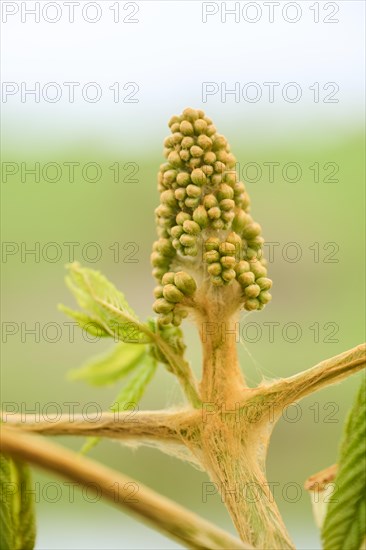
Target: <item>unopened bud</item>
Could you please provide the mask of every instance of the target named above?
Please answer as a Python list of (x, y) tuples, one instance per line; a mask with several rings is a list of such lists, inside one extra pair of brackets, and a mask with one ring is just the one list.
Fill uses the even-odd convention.
[(164, 286), (163, 291), (163, 295), (166, 300), (173, 303), (177, 303), (182, 301), (184, 297), (183, 293), (173, 284), (168, 284)]
[(175, 274), (174, 282), (176, 286), (183, 294), (188, 295), (192, 295), (195, 291), (197, 287), (195, 280), (187, 273), (183, 271), (180, 271)]

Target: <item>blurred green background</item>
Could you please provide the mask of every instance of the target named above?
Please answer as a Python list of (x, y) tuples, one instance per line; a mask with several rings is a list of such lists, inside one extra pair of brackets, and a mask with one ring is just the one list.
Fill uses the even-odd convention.
[[(149, 259), (155, 232), (153, 209), (157, 206), (156, 174), (162, 158), (162, 140), (168, 133), (167, 120), (187, 106), (203, 108), (230, 142), (251, 197), (253, 217), (262, 225), (265, 239), (276, 244), (268, 275), (274, 280), (273, 302), (260, 313), (242, 314), (240, 360), (250, 386), (267, 377), (292, 375), (364, 341), (364, 145), (362, 90), (354, 95), (360, 60), (355, 37), (362, 23), (362, 2), (349, 2), (338, 25), (267, 25), (239, 26), (201, 23), (199, 3), (153, 2), (140, 4), (140, 25), (119, 27), (78, 25), (66, 27), (12, 23), (5, 28), (5, 79), (19, 82), (34, 72), (33, 80), (103, 80), (136, 80), (142, 88), (138, 105), (33, 104), (10, 101), (4, 108), (3, 126), (8, 135), (2, 146), (2, 290), (3, 351), (1, 375), (3, 404), (16, 403), (24, 412), (53, 403), (67, 413), (67, 402), (77, 402), (76, 412), (91, 402), (106, 410), (119, 388), (98, 389), (66, 380), (67, 371), (111, 346), (109, 342), (87, 342), (77, 329), (71, 343), (66, 319), (57, 309), (57, 303), (75, 305), (64, 284), (64, 264), (71, 260), (67, 243), (76, 243), (74, 257), (84, 265), (100, 270), (124, 292), (128, 300), (142, 320), (151, 314), (153, 282)], [(306, 399), (277, 424), (268, 453), (268, 479), (276, 484), (275, 496), (291, 535), (299, 549), (320, 548), (319, 537), (303, 482), (310, 475), (335, 462), (343, 423), (360, 381), (359, 375)], [(51, 476), (34, 472), (39, 528), (37, 549), (107, 549), (180, 548), (176, 544), (102, 502), (96, 502), (77, 491), (71, 503), (68, 486)], [(234, 533), (227, 511), (217, 495), (203, 499), (202, 492), (207, 476), (188, 465), (151, 449), (130, 450), (115, 442), (103, 441), (91, 454), (100, 461), (124, 472)], [(214, 101), (202, 104), (201, 80), (257, 81), (302, 79), (303, 89), (323, 76), (323, 81), (340, 81), (343, 93), (340, 104), (250, 104)], [(175, 378), (160, 367), (139, 408), (157, 409), (182, 403)], [(194, 326), (184, 323), (188, 355), (196, 374), (200, 376), (200, 346)], [(39, 162), (41, 171), (47, 163), (57, 163), (61, 170), (61, 178), (53, 183), (41, 176), (38, 183), (30, 173), (22, 179), (22, 172)], [(86, 181), (81, 170), (89, 162), (98, 163), (101, 173), (97, 182)], [(82, 440), (62, 437), (63, 444), (79, 450)], [(21, 249), (39, 247), (39, 262), (31, 253), (22, 258)], [(74, 183), (68, 177), (68, 164), (77, 161)], [(297, 163), (302, 173), (295, 183), (294, 171), (287, 163)], [(24, 35), (33, 48), (20, 49), (19, 37)], [(279, 163), (272, 182), (267, 163)], [(116, 183), (111, 166), (120, 163), (120, 177)], [(26, 331), (35, 327), (39, 322), (39, 341)], [(52, 47), (54, 62), (50, 62), (43, 44)], [(97, 243), (101, 258), (91, 262), (96, 249), (89, 243)], [(277, 323), (272, 341), (269, 336), (269, 323)], [(55, 168), (49, 167), (47, 179), (55, 178)], [(217, 37), (216, 47), (209, 49), (213, 34)], [(18, 171), (4, 178), (8, 167)], [(319, 178), (314, 178), (315, 162), (319, 168)], [(255, 182), (257, 167), (263, 172)], [(51, 261), (57, 249), (61, 257)]]
[[(105, 410), (116, 395), (116, 388), (97, 389), (65, 380), (67, 370), (110, 347), (110, 342), (86, 342), (77, 329), (71, 343), (65, 317), (55, 309), (58, 302), (74, 305), (64, 283), (64, 265), (69, 259), (65, 242), (79, 242), (74, 257), (89, 267), (99, 268), (122, 290), (142, 319), (151, 314), (153, 281), (149, 264), (149, 255), (154, 236), (153, 210), (158, 200), (155, 179), (160, 158), (158, 145), (152, 144), (144, 156), (107, 158), (96, 151), (87, 155), (82, 152), (46, 157), (61, 165), (76, 158), (82, 164), (92, 160), (104, 168), (100, 183), (70, 182), (65, 178), (54, 184), (43, 181), (35, 184), (29, 177), (24, 184), (16, 175), (3, 186), (3, 243), (24, 243), (31, 250), (37, 241), (50, 259), (56, 249), (46, 248), (47, 243), (56, 242), (62, 251), (62, 258), (53, 263), (28, 255), (23, 262), (20, 252), (3, 258), (3, 323), (16, 323), (17, 334), (4, 334), (2, 369), (2, 402), (16, 402), (26, 412), (53, 402), (58, 404), (57, 410), (68, 411), (67, 402), (79, 402), (74, 410), (81, 412), (85, 404), (93, 402)], [(225, 131), (241, 165), (252, 161), (264, 168), (263, 162), (296, 162), (302, 169), (302, 179), (296, 183), (290, 183), (278, 177), (272, 184), (263, 176), (261, 181), (247, 184), (252, 200), (254, 217), (262, 224), (266, 239), (276, 244), (269, 272), (274, 281), (273, 301), (262, 313), (242, 314), (240, 358), (249, 383), (255, 385), (263, 377), (288, 376), (363, 342), (364, 328), (363, 263), (363, 138), (357, 134), (331, 146), (314, 149), (309, 139), (293, 144), (270, 149), (244, 144), (232, 125)], [(302, 488), (305, 477), (335, 462), (343, 421), (359, 382), (359, 375), (302, 401), (299, 409), (289, 411), (288, 419), (282, 419), (275, 430), (268, 457), (268, 479), (279, 484), (275, 490), (277, 501), (292, 535), (301, 548), (317, 547), (317, 530), (313, 523), (309, 498)], [(37, 473), (39, 508), (40, 536), (50, 548), (66, 548), (78, 536), (78, 548), (100, 548), (108, 524), (108, 548), (173, 548), (172, 543), (163, 541), (102, 503), (89, 502), (80, 496), (70, 505), (68, 487), (62, 485), (59, 491), (48, 485), (53, 479)], [(233, 529), (218, 496), (210, 496), (202, 503), (202, 483), (207, 480), (205, 475), (178, 461), (152, 450), (129, 450), (116, 443), (105, 441), (92, 452), (93, 456), (160, 491), (219, 524)], [(181, 402), (180, 391), (173, 377), (161, 367), (141, 403), (141, 408), (156, 409)], [(315, 158), (322, 165), (335, 159), (339, 166), (338, 183), (315, 183), (310, 169)], [(109, 167), (116, 161), (138, 163), (138, 183), (114, 182)], [(187, 354), (198, 377), (200, 373), (200, 347), (194, 328), (186, 323)], [(86, 262), (84, 244), (96, 242), (102, 251), (102, 258), (97, 262)], [(295, 263), (284, 260), (282, 253), (290, 242), (296, 242), (303, 257)], [(130, 249), (123, 250), (123, 244), (136, 243), (135, 263), (123, 262)], [(61, 513), (64, 533), (53, 540), (48, 530), (56, 530)], [(118, 263), (109, 247), (120, 242), (121, 259)], [(25, 330), (34, 328), (39, 324), (39, 342)], [(64, 443), (76, 449), (82, 442), (68, 438)], [(276, 323), (272, 340), (266, 323)], [(314, 243), (319, 243), (319, 263), (315, 259)], [(325, 243), (336, 243), (336, 249), (323, 250)], [(56, 409), (51, 405), (44, 414), (52, 417)], [(295, 248), (288, 247), (289, 258), (295, 258)], [(85, 534), (91, 524), (92, 530), (85, 545)], [(42, 165), (42, 157), (27, 159), (29, 164), (37, 159)], [(286, 489), (288, 481), (298, 485)], [(15, 152), (7, 158), (17, 159)], [(86, 254), (95, 255), (91, 247)]]

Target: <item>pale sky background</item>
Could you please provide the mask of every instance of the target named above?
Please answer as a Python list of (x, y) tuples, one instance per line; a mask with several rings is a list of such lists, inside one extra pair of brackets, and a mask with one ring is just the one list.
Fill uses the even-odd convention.
[[(4, 121), (3, 130), (9, 132), (5, 145), (29, 148), (45, 142), (50, 148), (85, 138), (118, 149), (122, 143), (129, 148), (135, 149), (141, 146), (141, 134), (147, 139), (161, 131), (172, 114), (180, 112), (186, 106), (203, 107), (218, 124), (244, 122), (253, 138), (279, 139), (299, 130), (317, 124), (316, 134), (326, 132), (335, 138), (340, 127), (346, 129), (362, 124), (364, 95), (364, 1), (321, 2), (301, 1), (296, 3), (299, 8), (287, 8), (288, 17), (294, 18), (295, 9), (302, 10), (298, 23), (287, 23), (282, 15), (283, 8), (290, 3), (281, 1), (274, 9), (274, 23), (269, 23), (269, 8), (265, 2), (258, 2), (262, 15), (257, 23), (246, 23), (241, 13), (239, 23), (228, 14), (226, 24), (220, 21), (220, 3), (211, 2), (209, 9), (218, 9), (219, 13), (207, 17), (207, 23), (202, 22), (203, 3), (194, 1), (165, 1), (119, 2), (121, 23), (113, 23), (114, 12), (110, 8), (116, 3), (104, 0), (98, 3), (101, 17), (97, 23), (88, 23), (82, 19), (82, 10), (88, 2), (81, 0), (75, 8), (75, 23), (68, 23), (69, 10), (64, 2), (56, 2), (61, 19), (57, 23), (34, 22), (34, 16), (25, 14), (23, 4), (30, 10), (36, 2), (2, 2), (3, 13), (18, 8), (18, 12), (2, 24), (2, 82), (14, 82), (20, 87), (23, 81), (31, 88), (39, 81), (41, 88), (50, 81), (61, 85), (62, 99), (54, 104), (42, 100), (37, 104), (31, 96), (22, 104), (19, 92), (2, 103)], [(209, 97), (206, 104), (202, 103), (202, 82), (226, 83), (228, 90), (239, 81), (240, 91), (247, 82), (257, 82), (264, 94), (258, 103), (235, 102), (233, 96), (227, 96), (227, 103), (221, 103), (220, 93)], [(136, 94), (139, 103), (113, 103), (113, 93), (108, 87), (119, 81), (122, 95), (134, 91), (132, 87), (122, 90), (126, 82), (136, 82), (140, 90)], [(319, 81), (321, 99), (334, 88), (322, 91), (322, 86), (328, 82), (337, 82), (339, 103), (313, 103), (314, 92), (308, 88)], [(87, 82), (98, 82), (103, 96), (98, 103), (87, 103), (81, 96), (81, 89)], [(284, 84), (296, 81), (301, 88), (303, 97), (296, 103), (285, 102), (280, 94)], [(68, 102), (68, 89), (62, 82), (80, 82), (73, 105)], [(281, 82), (275, 90), (275, 101), (271, 105), (264, 82)], [(314, 23), (315, 12), (309, 8), (315, 5), (319, 7), (320, 23)], [(57, 16), (56, 8), (51, 6), (47, 12), (49, 19)], [(323, 23), (326, 16), (332, 19), (339, 19), (339, 23)], [(128, 15), (139, 23), (122, 23)], [(97, 13), (92, 6), (86, 13), (92, 18)], [(226, 2), (227, 8), (234, 8), (235, 2)], [(254, 18), (254, 7), (247, 17)], [(248, 2), (239, 2), (240, 10)], [(41, 9), (48, 2), (40, 1)], [(265, 137), (261, 130), (266, 125)], [(22, 11), (25, 22), (21, 22)]]

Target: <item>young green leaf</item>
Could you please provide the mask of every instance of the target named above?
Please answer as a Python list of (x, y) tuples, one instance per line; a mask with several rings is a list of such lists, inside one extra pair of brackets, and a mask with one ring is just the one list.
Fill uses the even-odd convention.
[(2, 550), (13, 550), (15, 546), (14, 542), (16, 535), (13, 522), (13, 496), (10, 490), (14, 483), (12, 479), (11, 472), (10, 459), (0, 455), (0, 490), (1, 494), (0, 513), (0, 546)]
[(106, 327), (102, 326), (97, 320), (84, 313), (79, 311), (75, 311), (62, 304), (58, 304), (58, 309), (70, 317), (76, 320), (79, 326), (84, 330), (93, 336), (98, 337), (111, 337), (111, 332), (106, 329)]
[(135, 313), (128, 304), (123, 294), (99, 272), (88, 268), (83, 268), (76, 262), (68, 266), (69, 274), (66, 278), (66, 282), (77, 301), (83, 312), (75, 312), (61, 305), (61, 309), (77, 321), (80, 326), (92, 333), (97, 332), (99, 336), (111, 336), (118, 340), (134, 343), (148, 343), (151, 339), (151, 333), (146, 325), (140, 323)]
[(140, 363), (144, 360), (147, 352), (145, 345), (119, 342), (110, 350), (107, 353), (93, 359), (77, 369), (70, 371), (70, 379), (75, 380), (83, 380), (93, 385), (100, 386), (114, 383), (119, 379), (127, 375)]
[(0, 516), (0, 544), (1, 550), (33, 550), (35, 543), (36, 534), (35, 519), (34, 502), (32, 498), (30, 470), (27, 465), (0, 455), (0, 471), (1, 493)]
[[(141, 399), (146, 388), (156, 371), (157, 363), (155, 359), (149, 355), (146, 355), (144, 359), (144, 363), (137, 368), (134, 375), (122, 389), (120, 393), (115, 400), (110, 410), (118, 413), (132, 408), (129, 405), (135, 406)], [(98, 444), (100, 438), (96, 437), (89, 437), (81, 450), (81, 453), (85, 454)]]
[(134, 375), (122, 389), (111, 408), (111, 410), (117, 412), (123, 410), (125, 406), (129, 403), (137, 404), (141, 399), (146, 388), (155, 372), (157, 365), (157, 363), (152, 356), (146, 356), (146, 361), (138, 369)]
[(323, 525), (322, 534), (323, 545), (325, 550), (359, 550), (366, 533), (366, 503), (365, 499), (366, 491), (366, 378), (364, 378), (357, 396), (346, 423), (340, 450), (339, 465), (338, 473), (335, 479), (335, 491), (328, 505), (326, 517)]

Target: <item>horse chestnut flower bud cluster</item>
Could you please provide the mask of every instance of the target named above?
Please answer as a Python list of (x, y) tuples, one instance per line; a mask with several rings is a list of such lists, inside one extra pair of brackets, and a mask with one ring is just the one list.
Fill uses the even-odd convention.
[[(155, 210), (158, 238), (154, 244), (151, 259), (153, 274), (159, 285), (155, 290), (156, 301), (153, 308), (160, 316), (160, 324), (178, 326), (186, 313), (187, 298), (200, 290), (191, 274), (199, 273), (198, 280), (210, 283), (214, 289), (234, 284), (238, 286), (241, 305), (248, 310), (262, 309), (271, 299), (269, 292), (271, 282), (268, 278), (262, 251), (264, 241), (261, 235), (261, 227), (249, 216), (250, 200), (244, 184), (240, 182), (235, 170), (236, 160), (225, 137), (217, 133), (215, 126), (202, 110), (186, 108), (180, 116), (173, 116), (169, 123), (171, 134), (164, 140), (164, 154), (167, 161), (160, 166), (158, 177), (158, 189), (160, 193), (160, 206)], [(180, 278), (185, 277), (190, 291), (184, 291), (180, 286)]]

